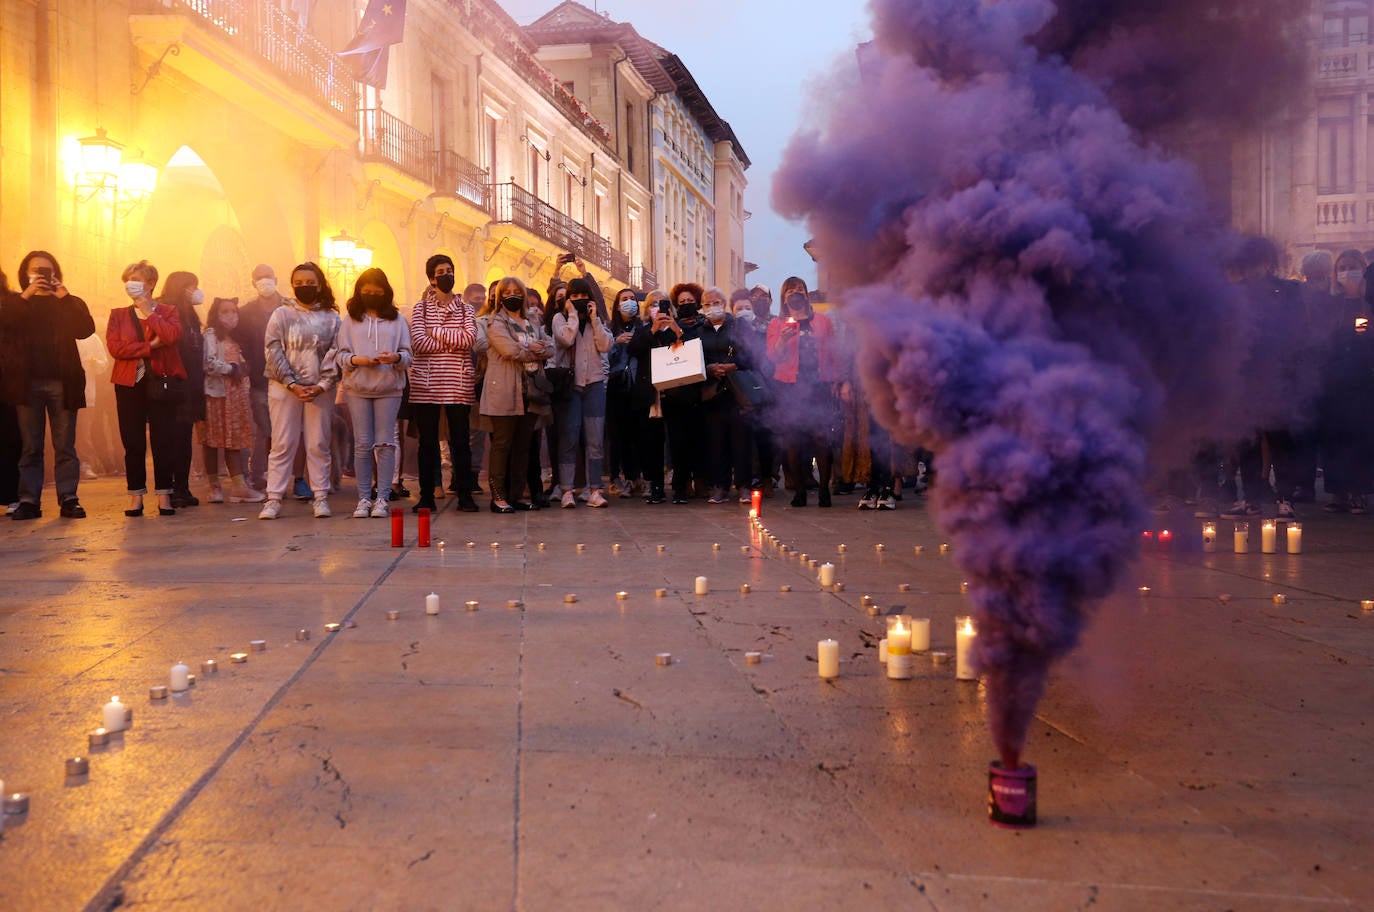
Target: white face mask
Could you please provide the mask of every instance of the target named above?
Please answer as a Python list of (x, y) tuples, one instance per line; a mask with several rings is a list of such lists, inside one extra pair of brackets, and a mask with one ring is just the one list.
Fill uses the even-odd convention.
[(627, 300), (619, 305), (620, 313), (627, 318), (631, 318), (637, 314), (639, 309), (637, 302), (631, 300)]
[(232, 330), (239, 324), (238, 312), (223, 312), (219, 317), (219, 322), (225, 329)]
[(720, 304), (713, 304), (707, 308), (705, 312), (708, 319), (714, 322), (723, 321), (725, 314), (725, 307)]
[(277, 285), (275, 277), (264, 277), (254, 281), (254, 287), (261, 296), (270, 296), (275, 293)]
[(191, 292), (190, 299), (192, 306), (201, 306), (204, 302), (204, 293), (202, 289), (196, 288)]
[(735, 315), (736, 320), (745, 322), (746, 323), (753, 323), (756, 319), (756, 314), (751, 310), (739, 310)]
[(131, 280), (126, 282), (124, 287), (127, 295), (133, 299), (141, 298), (145, 293), (145, 284), (141, 281), (135, 281)]
[(1343, 283), (1354, 284), (1359, 282), (1362, 278), (1362, 273), (1357, 270), (1345, 270), (1338, 273), (1337, 277), (1339, 282)]

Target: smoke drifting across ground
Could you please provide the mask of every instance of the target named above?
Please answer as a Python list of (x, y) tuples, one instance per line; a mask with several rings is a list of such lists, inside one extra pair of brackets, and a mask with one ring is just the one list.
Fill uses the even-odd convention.
[(1210, 221), (1195, 169), (1149, 144), (1150, 130), (1175, 128), (1195, 118), (1240, 119), (1273, 103), (1301, 72), (1292, 1), (1203, 3), (1175, 0), (1147, 4), (1094, 0), (873, 0), (875, 44), (862, 59), (863, 79), (830, 84), (822, 118), (793, 140), (774, 185), (774, 202), (784, 214), (807, 219), (861, 341), (860, 368), (873, 408), (898, 439), (934, 449), (940, 471), (935, 506), (971, 579), (993, 736), (1005, 764), (1015, 766), (1051, 663), (1076, 645), (1089, 607), (1115, 588), (1135, 551), (1143, 518), (1141, 490), (1152, 453), (1200, 437), (1244, 433), (1267, 419), (1241, 403), (1235, 369), (1250, 348), (1245, 303), (1223, 273), (1230, 235)]

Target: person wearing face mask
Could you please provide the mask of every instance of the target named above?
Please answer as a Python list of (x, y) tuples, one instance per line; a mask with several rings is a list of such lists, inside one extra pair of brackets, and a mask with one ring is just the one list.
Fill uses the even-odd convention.
[[(755, 311), (755, 300), (758, 294), (747, 289), (739, 289), (731, 295), (731, 305), (739, 340), (748, 351), (753, 370), (767, 384), (772, 384), (773, 366), (767, 356), (767, 325)], [(760, 488), (764, 498), (773, 498), (775, 489), (774, 478), (778, 464), (773, 432), (770, 425), (770, 407), (757, 408), (746, 417), (749, 439), (749, 450), (756, 469), (750, 481), (751, 490)]]
[(465, 297), (454, 293), (456, 278), (453, 261), (445, 254), (435, 254), (426, 261), (426, 274), (431, 283), (413, 310), (410, 330), (414, 361), (411, 377), (410, 404), (418, 432), (419, 494), (414, 510), (436, 509), (435, 490), (443, 485), (439, 441), (441, 411), (447, 420), (451, 458), (460, 511), (476, 512), (478, 508), (470, 493), (476, 484), (471, 476), (470, 424), (476, 389), (473, 349), (477, 337), (474, 308)]
[(31, 251), (21, 261), (17, 277), (21, 292), (0, 299), (0, 332), (5, 338), (6, 351), (0, 385), (4, 402), (14, 407), (21, 440), (21, 453), (18, 464), (18, 493), (12, 519), (25, 520), (41, 517), (41, 496), (44, 483), (45, 433), (50, 430), (54, 454), (54, 478), (61, 517), (76, 519), (86, 517), (77, 495), (80, 465), (76, 450), (77, 411), (86, 406), (85, 375), (76, 341), (94, 333), (94, 324), (85, 301), (67, 291), (56, 257), (44, 251)]
[[(556, 474), (556, 449), (551, 451), (546, 465), (543, 455), (543, 443), (547, 437), (546, 428), (552, 421), (552, 403), (541, 417), (532, 433), (527, 460), (527, 482), (531, 506), (537, 510), (551, 507), (545, 483), (545, 468), (550, 486)], [(545, 309), (542, 297), (537, 289), (527, 287), (526, 292), (527, 303), (526, 316), (532, 325), (543, 327)], [(491, 311), (495, 311), (500, 306), (493, 289)]]
[(306, 447), (306, 466), (313, 498), (313, 516), (322, 519), (332, 515), (327, 499), (330, 488), (330, 469), (334, 396), (333, 391), (341, 376), (337, 361), (337, 342), (340, 320), (334, 295), (323, 270), (314, 262), (305, 262), (293, 269), (290, 279), (294, 299), (274, 312), (267, 326), (265, 349), (273, 439), (268, 464), (267, 500), (258, 516), (259, 520), (276, 520), (292, 479), (292, 465), (303, 434)]
[(774, 379), (778, 385), (772, 419), (786, 442), (790, 481), (794, 491), (792, 507), (805, 507), (807, 500), (807, 491), (812, 475), (810, 469), (813, 459), (819, 472), (818, 506), (831, 507), (831, 478), (833, 459), (830, 436), (835, 416), (835, 385), (840, 378), (833, 326), (825, 315), (815, 313), (810, 303), (806, 283), (798, 277), (789, 277), (781, 287), (782, 313), (770, 323), (767, 333), (767, 353), (774, 366)]
[(147, 493), (146, 451), (151, 448), (159, 516), (176, 515), (171, 501), (173, 485), (173, 465), (176, 455), (175, 420), (179, 399), (168, 398), (162, 392), (184, 384), (187, 376), (178, 345), (183, 329), (177, 308), (168, 303), (160, 303), (152, 297), (159, 277), (156, 268), (145, 260), (127, 266), (122, 275), (125, 293), (133, 304), (112, 309), (107, 327), (106, 346), (115, 362), (111, 378), (115, 388), (118, 423), (125, 454), (125, 473), (130, 502), (124, 513), (129, 517), (143, 516), (143, 498)]
[(663, 411), (662, 397), (652, 383), (652, 350), (659, 344), (659, 332), (669, 330), (673, 324), (671, 300), (666, 292), (656, 289), (646, 294), (641, 319), (651, 321), (629, 339), (629, 353), (638, 363), (635, 385), (632, 396), (632, 403), (644, 410), (639, 448), (642, 472), (648, 489), (645, 499), (648, 504), (659, 504), (666, 502), (665, 481), (665, 447), (667, 435)]
[(254, 440), (247, 479), (251, 487), (260, 490), (265, 489), (267, 461), (271, 443), (270, 410), (268, 404), (268, 380), (265, 370), (265, 341), (267, 324), (272, 314), (284, 303), (273, 268), (266, 264), (258, 264), (252, 272), (252, 282), (257, 296), (242, 303), (239, 309), (239, 324), (234, 333), (247, 362), (254, 427)]
[[(489, 442), (489, 433), (470, 417), (469, 438), (470, 462), (470, 495), (481, 493), (480, 476)], [(475, 314), (480, 314), (490, 301), (492, 312), (497, 305), (493, 297), (493, 287), (484, 288), (480, 283), (469, 283), (464, 290), (464, 298), (472, 307)], [(480, 390), (484, 369), (482, 358), (474, 346), (472, 353), (475, 380), (474, 393), (474, 405), (480, 398)], [(460, 495), (459, 487), (460, 473), (452, 472), (448, 490), (456, 496)]]
[(226, 498), (219, 476), (219, 452), (223, 450), (225, 466), (230, 476), (228, 499), (230, 503), (261, 503), (266, 495), (248, 486), (244, 476), (246, 455), (251, 449), (253, 434), (253, 420), (246, 360), (234, 334), (239, 322), (237, 298), (215, 298), (207, 315), (204, 333), (204, 377), (205, 419), (196, 425), (196, 436), (201, 447), (210, 491), (208, 497), (209, 503), (224, 503)]
[(491, 512), (510, 515), (521, 508), (530, 509), (530, 502), (519, 499), (525, 488), (529, 460), (528, 451), (539, 417), (531, 390), (537, 382), (534, 376), (553, 353), (553, 343), (545, 334), (541, 323), (528, 318), (526, 288), (518, 278), (508, 276), (500, 280), (497, 290), (498, 308), (491, 313), (485, 334), (477, 341), (486, 351), (487, 363), (479, 409), (482, 420), (492, 429), (488, 471)]
[[(660, 392), (660, 398), (673, 474), (673, 504), (688, 504), (694, 492), (702, 496), (706, 482), (701, 447), (706, 433), (702, 408), (702, 382), (684, 385)], [(672, 313), (665, 313), (661, 308), (653, 313), (654, 347), (662, 347), (700, 338), (704, 324), (699, 312), (703, 289), (697, 283), (681, 283), (672, 287), (669, 300), (674, 305)]]
[(721, 289), (713, 287), (705, 290), (702, 301), (705, 324), (701, 336), (708, 380), (703, 386), (703, 415), (706, 433), (706, 470), (711, 488), (708, 503), (719, 504), (727, 502), (732, 482), (736, 486), (740, 503), (750, 503), (751, 461), (747, 420), (727, 379), (731, 372), (752, 369), (749, 346), (744, 341), (744, 331), (728, 311), (725, 294)]
[(558, 466), (563, 508), (574, 508), (576, 504), (575, 480), (579, 454), (579, 440), (585, 447), (586, 460), (587, 504), (597, 508), (607, 507), (608, 503), (601, 486), (602, 458), (605, 430), (607, 354), (613, 342), (598, 295), (593, 293), (594, 280), (579, 276), (567, 284), (567, 301), (564, 311), (553, 316), (552, 327), (560, 364), (572, 370), (572, 395), (553, 405), (559, 427)]
[(608, 354), (606, 434), (607, 474), (610, 479), (609, 494), (623, 498), (630, 498), (638, 490), (641, 494), (643, 421), (647, 418), (648, 401), (635, 401), (640, 360), (631, 351), (630, 344), (639, 331), (648, 337), (648, 326), (640, 317), (640, 305), (633, 289), (625, 288), (615, 294), (611, 317), (613, 344)]
[(1317, 440), (1323, 468), (1324, 486), (1331, 499), (1324, 507), (1327, 512), (1361, 514), (1368, 512), (1366, 497), (1374, 486), (1374, 432), (1368, 419), (1368, 403), (1374, 396), (1374, 334), (1369, 325), (1374, 313), (1369, 304), (1371, 275), (1363, 255), (1354, 249), (1341, 252), (1336, 259), (1336, 294), (1332, 304), (1334, 326), (1329, 332), (1322, 354), (1322, 391), (1316, 407)]
[[(389, 514), (389, 490), (397, 465), (397, 418), (406, 382), (406, 373), (412, 363), (412, 341), (407, 323), (395, 306), (393, 289), (382, 269), (374, 267), (363, 271), (356, 281), (353, 295), (346, 304), (347, 315), (340, 323), (338, 361), (343, 373), (342, 385), (354, 432), (354, 465), (359, 499), (353, 518), (386, 518)], [(374, 455), (376, 464), (375, 497), (373, 471)]]
[(190, 491), (189, 482), (193, 453), (194, 424), (205, 419), (204, 372), (204, 341), (201, 321), (196, 310), (205, 299), (195, 274), (177, 270), (166, 277), (160, 302), (176, 308), (183, 330), (178, 342), (179, 353), (187, 374), (185, 393), (175, 410), (172, 506), (179, 509), (199, 505), (199, 500)]

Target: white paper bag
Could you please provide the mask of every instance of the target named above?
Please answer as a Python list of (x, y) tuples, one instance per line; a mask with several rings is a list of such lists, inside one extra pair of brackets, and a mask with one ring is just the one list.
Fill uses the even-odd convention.
[(676, 347), (656, 347), (651, 350), (651, 374), (653, 386), (660, 391), (703, 381), (706, 377), (703, 348), (700, 339), (691, 339)]

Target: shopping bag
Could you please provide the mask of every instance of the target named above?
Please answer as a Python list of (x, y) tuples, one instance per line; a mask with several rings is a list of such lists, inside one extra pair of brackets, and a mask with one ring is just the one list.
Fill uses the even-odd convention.
[(691, 339), (677, 346), (656, 347), (651, 350), (651, 374), (653, 386), (661, 391), (704, 381), (706, 376), (703, 348), (700, 339)]

